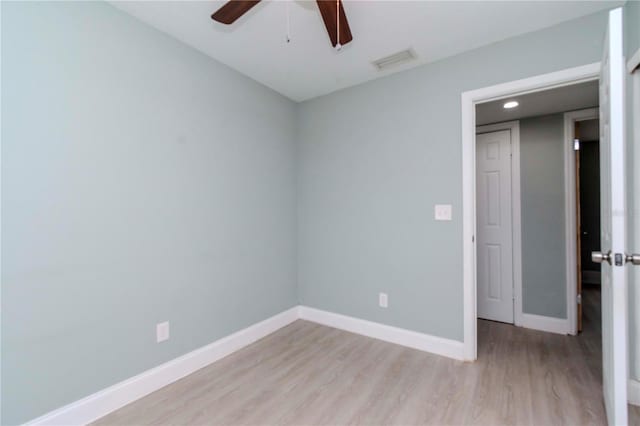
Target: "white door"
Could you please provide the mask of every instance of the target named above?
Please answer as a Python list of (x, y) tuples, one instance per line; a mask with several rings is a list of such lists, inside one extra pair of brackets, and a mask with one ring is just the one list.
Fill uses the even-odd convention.
[(476, 135), (476, 142), (477, 246), (477, 310), (479, 318), (510, 323), (514, 322), (512, 241), (511, 176), (511, 134), (510, 129)]
[(622, 8), (609, 12), (608, 29), (604, 47), (600, 83), (601, 202), (601, 252), (594, 252), (593, 260), (602, 262), (602, 318), (603, 392), (608, 421), (610, 425), (627, 425), (627, 291), (626, 272), (624, 255), (626, 246), (625, 164), (624, 117), (624, 73), (622, 43)]

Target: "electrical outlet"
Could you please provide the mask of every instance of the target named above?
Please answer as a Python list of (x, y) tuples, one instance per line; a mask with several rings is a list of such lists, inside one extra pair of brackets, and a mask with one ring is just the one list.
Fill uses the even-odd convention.
[(157, 343), (159, 343), (168, 340), (170, 336), (170, 332), (169, 323), (167, 320), (167, 322), (159, 323), (157, 324), (156, 329)]
[(387, 308), (388, 306), (388, 295), (385, 293), (379, 293), (379, 306), (383, 308)]
[(435, 213), (434, 211), (435, 216), (435, 220), (440, 221), (451, 221), (452, 219), (452, 205), (448, 204), (446, 205), (435, 205)]

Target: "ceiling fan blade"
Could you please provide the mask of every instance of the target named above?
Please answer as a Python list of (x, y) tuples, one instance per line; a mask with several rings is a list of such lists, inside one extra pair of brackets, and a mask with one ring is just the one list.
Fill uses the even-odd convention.
[(260, 2), (260, 0), (233, 0), (229, 1), (215, 12), (211, 17), (215, 21), (225, 24), (231, 24)]
[(342, 45), (349, 43), (353, 39), (343, 6), (342, 0), (337, 0), (339, 3), (339, 11), (340, 17), (339, 34), (338, 36), (337, 19), (337, 13), (336, 0), (316, 0), (326, 28), (332, 44), (335, 48), (338, 42)]

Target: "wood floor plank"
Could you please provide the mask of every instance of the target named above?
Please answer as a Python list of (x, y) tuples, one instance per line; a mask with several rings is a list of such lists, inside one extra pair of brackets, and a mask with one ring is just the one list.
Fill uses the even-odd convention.
[[(298, 321), (255, 343), (215, 363), (97, 421), (96, 425), (337, 425), (345, 424), (452, 425), (474, 424), (495, 425), (606, 424), (602, 398), (600, 324), (598, 304), (585, 297), (585, 331), (578, 337), (556, 335), (489, 321), (478, 321), (478, 362), (465, 363), (303, 321)], [(632, 425), (640, 418), (640, 407), (630, 407)], [(600, 296), (594, 291), (592, 299)]]

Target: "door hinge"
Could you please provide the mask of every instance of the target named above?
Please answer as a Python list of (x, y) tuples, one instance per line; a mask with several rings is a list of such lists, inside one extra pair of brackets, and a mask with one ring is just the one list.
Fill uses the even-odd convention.
[(578, 294), (576, 300), (578, 302), (576, 303), (580, 305), (582, 302), (582, 295), (580, 294)]
[(580, 140), (578, 139), (574, 139), (574, 151), (579, 151), (580, 149)]

